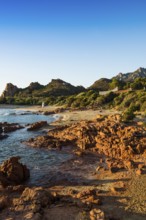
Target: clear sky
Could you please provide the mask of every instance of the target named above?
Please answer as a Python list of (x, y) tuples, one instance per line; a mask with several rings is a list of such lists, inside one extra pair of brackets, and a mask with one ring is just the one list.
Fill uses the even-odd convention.
[(86, 87), (90, 85), (96, 80), (102, 77), (110, 78), (120, 72), (129, 72), (141, 67), (146, 67), (146, 0), (0, 0), (0, 93), (4, 88), (6, 83), (11, 82), (19, 87), (26, 87), (32, 82), (38, 81), (42, 84), (48, 84), (52, 79), (60, 78), (75, 85), (83, 85)]

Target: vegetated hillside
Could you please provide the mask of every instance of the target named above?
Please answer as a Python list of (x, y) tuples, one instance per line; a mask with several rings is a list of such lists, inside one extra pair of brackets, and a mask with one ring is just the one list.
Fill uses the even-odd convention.
[(60, 79), (52, 79), (52, 81), (42, 89), (38, 91), (35, 91), (34, 90), (33, 95), (38, 96), (45, 96), (43, 97), (51, 96), (66, 96), (79, 93), (80, 92), (85, 91), (85, 88), (82, 86), (76, 86), (78, 87), (71, 85), (71, 84), (64, 81)]
[(114, 99), (113, 106), (115, 106), (119, 109), (123, 110), (132, 106), (136, 106), (137, 110), (146, 111), (146, 91), (144, 90), (133, 90), (135, 91), (131, 91), (123, 93), (119, 93), (117, 97)]
[(60, 79), (52, 79), (52, 81), (48, 84), (45, 86), (42, 85), (37, 82), (32, 83), (31, 82), (29, 86), (23, 89), (18, 88), (12, 84), (7, 84), (5, 89), (2, 95), (2, 97), (4, 97), (6, 98), (7, 96), (12, 97), (16, 96), (19, 97), (19, 96), (23, 97), (27, 97), (30, 95), (36, 97), (41, 97), (52, 96), (65, 96), (75, 94), (86, 90), (85, 89), (83, 86), (74, 86)]
[(114, 78), (121, 81), (128, 82), (132, 82), (137, 78), (146, 78), (146, 69), (145, 68), (141, 68), (140, 66), (140, 68), (133, 72), (122, 74), (124, 73), (120, 73), (116, 76), (112, 78)]
[[(87, 89), (81, 86), (74, 86), (60, 79), (53, 79), (50, 83), (45, 86), (41, 85), (37, 82), (30, 84), (27, 88), (21, 89), (16, 86), (12, 85), (11, 83), (7, 84), (6, 88), (2, 95), (0, 99), (0, 103), (15, 104), (28, 104), (26, 105), (35, 104), (40, 104), (45, 101), (45, 105), (51, 105), (55, 104), (60, 105), (64, 105), (67, 107), (80, 108), (84, 107), (101, 108), (110, 108), (115, 107), (120, 109), (124, 109), (129, 108), (131, 105), (135, 105), (137, 109), (144, 110), (146, 103), (146, 77), (144, 72), (146, 69), (140, 67), (140, 69), (132, 73), (125, 74), (124, 77), (130, 78), (135, 77), (135, 79), (126, 81), (122, 81), (115, 77), (111, 79), (101, 78), (103, 79), (98, 80), (92, 85)], [(120, 91), (115, 93), (109, 91), (116, 87), (118, 87)], [(99, 95), (99, 91), (107, 91), (108, 89), (109, 93), (105, 95)], [(140, 74), (142, 77), (139, 78)]]
[(83, 92), (77, 95), (73, 95), (65, 98), (63, 97), (59, 100), (55, 100), (59, 103), (56, 104), (64, 105), (67, 107), (80, 108), (84, 107), (96, 109), (106, 108), (111, 109), (109, 108), (114, 108), (121, 111), (125, 111), (126, 110), (130, 112), (141, 111), (146, 113), (146, 90), (141, 89), (139, 90), (127, 91), (119, 92), (113, 93), (115, 92), (109, 92), (108, 94), (104, 95), (99, 95), (98, 91), (92, 90), (88, 90), (90, 91)]
[(110, 82), (111, 84), (112, 80), (106, 78), (102, 78), (98, 80), (93, 83), (93, 85), (92, 85), (87, 89), (93, 89), (99, 91), (106, 91), (110, 89)]
[(73, 95), (65, 97), (66, 96), (57, 97), (57, 98), (53, 100), (52, 98), (49, 103), (50, 104), (64, 105), (65, 107), (78, 108), (86, 108), (84, 107), (90, 108), (94, 108), (92, 109), (98, 108), (100, 109), (106, 107), (110, 107), (110, 102), (111, 104), (114, 99), (114, 98), (118, 96), (118, 95), (112, 92), (109, 93), (104, 96), (99, 95), (99, 94), (97, 91), (93, 90), (87, 90), (89, 91), (82, 92), (78, 94)]
[(33, 94), (36, 90), (37, 92), (45, 87), (45, 86), (42, 85), (37, 82), (31, 82), (29, 86), (23, 89), (19, 89), (13, 96), (22, 97), (27, 97), (33, 95)]
[(98, 80), (93, 83), (93, 85), (92, 85), (87, 89), (90, 89), (98, 91), (107, 91), (115, 89), (117, 86), (120, 89), (126, 88), (130, 86), (123, 81), (121, 81), (115, 78), (112, 79), (102, 78)]
[(74, 86), (60, 79), (53, 79), (50, 83), (45, 86), (39, 84), (38, 82), (32, 83), (27, 87), (23, 89), (18, 88), (12, 84), (7, 84), (5, 89), (1, 96), (0, 103), (17, 104), (39, 104), (43, 101), (45, 101), (47, 103), (52, 103), (52, 101), (56, 100), (56, 97), (67, 96), (80, 93), (81, 92), (86, 90), (84, 87), (80, 86)]
[[(128, 112), (141, 111), (146, 112), (146, 90), (144, 89), (142, 84), (140, 89), (139, 85), (140, 81), (142, 81), (142, 79), (136, 79), (136, 82), (133, 82), (132, 86), (136, 88), (137, 89), (129, 90), (121, 90), (118, 92), (109, 92), (108, 94), (104, 95), (99, 95), (99, 93), (95, 90), (90, 90), (80, 93), (79, 94), (66, 97), (59, 97), (52, 102), (52, 104), (65, 105), (66, 107), (79, 108), (87, 107), (88, 108), (95, 108), (99, 109), (104, 108), (115, 108), (118, 110), (123, 110), (123, 111), (127, 110)], [(143, 82), (145, 84), (146, 82), (146, 78)]]
[(19, 89), (19, 91), (15, 93), (15, 97), (30, 97), (28, 96), (38, 97), (59, 96), (66, 96), (78, 93), (82, 91), (85, 91), (85, 88), (81, 86), (78, 86), (76, 87), (60, 79), (52, 79), (52, 81), (48, 84), (45, 86), (41, 85), (38, 83), (31, 83), (28, 87), (23, 89)]
[(146, 76), (146, 69), (140, 67), (140, 68), (133, 72), (122, 74), (124, 73), (120, 73), (116, 76), (111, 79), (103, 78), (100, 79), (94, 82), (88, 89), (93, 89), (99, 91), (105, 91), (114, 89), (115, 87), (119, 87), (119, 89), (126, 89), (132, 87), (133, 87), (133, 82), (135, 85), (139, 83), (139, 87), (141, 87), (141, 82), (144, 86), (143, 80), (143, 78), (145, 83), (146, 81), (145, 82)]

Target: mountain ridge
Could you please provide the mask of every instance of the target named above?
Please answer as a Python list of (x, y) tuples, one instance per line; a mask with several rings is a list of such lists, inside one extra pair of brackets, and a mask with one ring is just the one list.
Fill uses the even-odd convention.
[(42, 85), (37, 82), (31, 82), (28, 87), (23, 88), (19, 88), (11, 83), (7, 83), (5, 88), (1, 96), (2, 98), (18, 96), (22, 96), (23, 97), (29, 95), (36, 95), (40, 96), (43, 95), (45, 96), (50, 95), (59, 96), (57, 95), (62, 95), (67, 96), (65, 95), (70, 95), (81, 92), (85, 91), (85, 88), (82, 86), (75, 86), (60, 79), (51, 79), (53, 80), (46, 85)]
[(146, 78), (146, 68), (143, 68), (141, 67), (136, 70), (137, 71), (126, 73), (120, 73), (116, 76), (112, 78), (114, 78), (122, 81), (128, 82), (131, 82), (135, 80), (137, 78)]
[(118, 86), (123, 83), (124, 84), (128, 83), (129, 82), (134, 82), (135, 79), (142, 78), (146, 78), (146, 68), (141, 67), (136, 70), (132, 72), (126, 73), (120, 73), (110, 79), (106, 78), (102, 78), (97, 80), (90, 86), (86, 88), (82, 86), (75, 86), (71, 84), (60, 79), (53, 79), (46, 85), (41, 85), (40, 83), (36, 82), (31, 82), (28, 87), (24, 88), (19, 88), (11, 83), (6, 84), (6, 86), (1, 96), (0, 97), (2, 98), (18, 96), (24, 97), (31, 96), (35, 96), (39, 97), (44, 96), (44, 97), (51, 96), (66, 96), (80, 93), (81, 92), (91, 90), (104, 91), (112, 89), (117, 86)]

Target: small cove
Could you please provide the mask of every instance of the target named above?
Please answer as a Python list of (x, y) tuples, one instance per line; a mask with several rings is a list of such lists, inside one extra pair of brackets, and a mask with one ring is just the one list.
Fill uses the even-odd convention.
[[(28, 168), (30, 169), (31, 177), (29, 181), (29, 184), (34, 185), (43, 185), (43, 179), (47, 175), (54, 169), (59, 169), (60, 164), (72, 158), (72, 155), (68, 153), (63, 151), (59, 151), (43, 149), (36, 149), (29, 147), (22, 143), (22, 141), (28, 140), (28, 139), (39, 135), (43, 135), (45, 134), (45, 130), (33, 131), (27, 131), (27, 130), (26, 126), (25, 128), (9, 133), (8, 132), (9, 137), (0, 141), (0, 163), (1, 163), (5, 160), (13, 156), (20, 156), (21, 158), (21, 162), (22, 162), (27, 165)], [(50, 123), (55, 120), (56, 120), (57, 116), (47, 116), (40, 114), (36, 114), (32, 112), (26, 111), (17, 110), (8, 108), (0, 108), (0, 122), (17, 123), (21, 125), (25, 126), (28, 124), (33, 123), (39, 121), (46, 121)]]

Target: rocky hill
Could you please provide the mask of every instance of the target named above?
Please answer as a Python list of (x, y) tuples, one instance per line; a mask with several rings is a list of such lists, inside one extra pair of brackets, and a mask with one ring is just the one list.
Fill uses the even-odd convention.
[(9, 97), (13, 97), (20, 89), (16, 86), (11, 83), (7, 83), (5, 89), (2, 94), (1, 96), (2, 98)]
[(122, 81), (128, 82), (132, 82), (137, 78), (146, 78), (146, 69), (145, 68), (141, 68), (140, 66), (140, 68), (133, 72), (122, 74), (124, 73), (120, 73), (116, 76), (112, 78), (114, 78)]
[(10, 83), (7, 84), (6, 87), (1, 96), (2, 98), (11, 97), (26, 97), (30, 96), (37, 97), (58, 96), (64, 96), (76, 94), (81, 92), (85, 91), (85, 88), (81, 86), (74, 86), (60, 79), (52, 79), (52, 81), (48, 84), (45, 86), (42, 85), (37, 82), (33, 82), (27, 87), (23, 89), (19, 88), (16, 86)]
[(94, 82), (88, 89), (92, 89), (100, 91), (106, 91), (112, 89), (114, 89), (116, 87), (121, 87), (126, 86), (126, 83), (132, 83), (137, 79), (146, 79), (146, 69), (140, 67), (140, 68), (133, 72), (125, 73), (120, 73), (114, 77), (110, 79), (104, 78), (102, 78)]
[(92, 89), (96, 90), (103, 91), (109, 90), (109, 84), (113, 81), (111, 80), (106, 78), (102, 78), (98, 80), (93, 83), (93, 85), (92, 85), (87, 89)]
[[(135, 71), (130, 73), (120, 73), (116, 76), (110, 79), (102, 78), (94, 82), (91, 86), (86, 89), (82, 86), (75, 86), (60, 79), (52, 79), (52, 81), (46, 85), (42, 85), (37, 82), (33, 82), (27, 87), (22, 89), (10, 83), (7, 84), (5, 89), (0, 98), (0, 104), (14, 104), (39, 105), (43, 102), (45, 102), (45, 105), (54, 105), (52, 104), (65, 105), (71, 107), (82, 107), (98, 105), (104, 105), (111, 102), (115, 99), (114, 105), (122, 102), (124, 95), (117, 102), (118, 98), (115, 96), (120, 96), (121, 91), (124, 93), (132, 90), (136, 98), (137, 96), (136, 90), (137, 91), (141, 90), (141, 92), (146, 91), (146, 69), (140, 68)], [(106, 97), (100, 97), (101, 93), (100, 91), (106, 91), (109, 93), (116, 88), (122, 90), (118, 93), (110, 94)], [(128, 102), (125, 100), (126, 104)], [(141, 103), (138, 104), (141, 106)]]
[(49, 95), (56, 96), (66, 96), (75, 94), (85, 91), (85, 88), (81, 86), (76, 86), (78, 87), (71, 85), (71, 84), (64, 81), (60, 79), (51, 79), (53, 80), (42, 89), (38, 91), (34, 91), (33, 95), (44, 96), (51, 96)]

